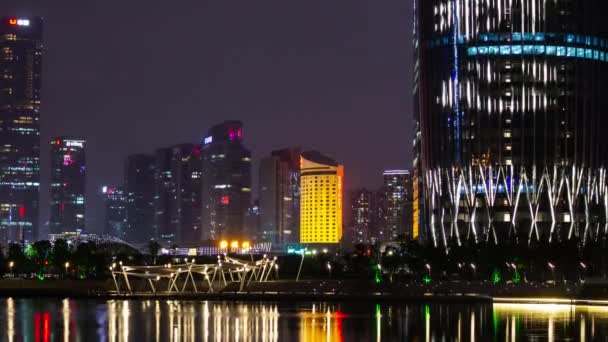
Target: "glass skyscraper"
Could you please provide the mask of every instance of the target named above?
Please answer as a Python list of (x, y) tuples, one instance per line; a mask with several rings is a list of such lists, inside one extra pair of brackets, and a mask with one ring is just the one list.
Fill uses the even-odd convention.
[(574, 1), (570, 0), (417, 0), (414, 37), (415, 59), (415, 115), (416, 123), (414, 171), (414, 223), (423, 238), (437, 245), (461, 244), (465, 241), (491, 241), (495, 243), (512, 240), (529, 242), (597, 239), (607, 232), (608, 192), (605, 164), (608, 156), (608, 143), (602, 137), (602, 130), (608, 126), (606, 86), (608, 79), (608, 26), (604, 23), (608, 2), (601, 0)]
[(49, 226), (51, 234), (74, 233), (80, 233), (84, 231), (85, 227), (85, 199), (86, 175), (85, 140), (65, 137), (57, 137), (51, 143), (51, 154), (50, 215)]
[(42, 50), (42, 40), (43, 22), (41, 18), (28, 18), (0, 17), (0, 241), (21, 241), (32, 242), (38, 238), (39, 186), (40, 125)]
[(243, 145), (243, 124), (239, 121), (226, 121), (226, 122), (213, 126), (203, 140), (202, 157), (202, 232), (201, 236), (203, 240), (240, 239), (253, 237), (255, 233), (246, 230), (245, 217), (251, 204), (251, 152)]

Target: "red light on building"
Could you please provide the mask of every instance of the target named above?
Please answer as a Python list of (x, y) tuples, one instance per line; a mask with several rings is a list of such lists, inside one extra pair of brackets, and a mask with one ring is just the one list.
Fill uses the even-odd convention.
[(19, 210), (19, 214), (22, 219), (25, 217), (25, 208), (24, 206), (20, 206)]
[(222, 196), (221, 199), (221, 204), (226, 205), (228, 205), (230, 203), (230, 199), (229, 196)]
[(9, 24), (15, 26), (13, 25), (17, 25), (17, 19), (13, 18), (9, 19)]

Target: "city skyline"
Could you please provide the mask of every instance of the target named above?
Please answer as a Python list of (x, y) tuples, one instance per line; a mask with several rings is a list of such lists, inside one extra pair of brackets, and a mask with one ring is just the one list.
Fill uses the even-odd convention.
[[(165, 7), (152, 8), (143, 15), (136, 14), (141, 5), (120, 3), (123, 11), (108, 11), (114, 4), (83, 6), (48, 6), (26, 1), (16, 2), (0, 4), (0, 11), (21, 16), (43, 15), (45, 19), (45, 54), (43, 80), (42, 141), (61, 135), (78, 135), (88, 139), (88, 164), (87, 199), (91, 206), (88, 223), (93, 231), (103, 231), (103, 201), (95, 195), (102, 185), (119, 184), (123, 176), (121, 166), (125, 156), (185, 142), (198, 142), (213, 123), (231, 119), (240, 119), (247, 126), (248, 144), (253, 153), (253, 179), (256, 184), (260, 158), (281, 147), (298, 145), (304, 148), (323, 150), (341, 160), (350, 171), (345, 181), (346, 188), (378, 186), (377, 172), (384, 169), (410, 167), (409, 151), (398, 148), (410, 143), (410, 99), (402, 96), (410, 87), (410, 67), (402, 61), (410, 58), (411, 22), (402, 19), (412, 11), (408, 3), (386, 4), (370, 8), (365, 4), (340, 3), (288, 5), (278, 1), (270, 13), (262, 12), (249, 2), (231, 6), (227, 4), (182, 4), (167, 17)], [(148, 67), (157, 68), (163, 60), (148, 54), (156, 47), (146, 39), (134, 42), (135, 37), (174, 34), (199, 36), (200, 46), (187, 51), (173, 71), (162, 71), (155, 76), (170, 87), (154, 88), (146, 71)], [(41, 204), (48, 199), (48, 153), (42, 145)], [(258, 28), (256, 33), (243, 34), (241, 28), (252, 26), (252, 21), (269, 23)], [(311, 121), (330, 120), (328, 125), (318, 129)], [(394, 145), (392, 153), (374, 154), (373, 150), (385, 149)], [(283, 30), (272, 29), (286, 20), (293, 22)], [(345, 27), (335, 27), (334, 20), (339, 17), (347, 22)], [(317, 136), (314, 145), (309, 145), (308, 133), (314, 131)], [(41, 220), (48, 221), (48, 209), (43, 206)], [(182, 48), (168, 39), (168, 50)], [(364, 161), (359, 158), (360, 151), (367, 151), (368, 158)], [(110, 46), (120, 49), (120, 59), (111, 51)], [(132, 130), (135, 126), (141, 134), (136, 139)], [(311, 15), (315, 18), (315, 26), (308, 21)], [(247, 17), (254, 10), (257, 19)], [(255, 38), (259, 44), (246, 43)], [(204, 20), (208, 11), (212, 20)], [(346, 43), (342, 43), (346, 37), (354, 37)], [(141, 52), (147, 57), (141, 64)]]

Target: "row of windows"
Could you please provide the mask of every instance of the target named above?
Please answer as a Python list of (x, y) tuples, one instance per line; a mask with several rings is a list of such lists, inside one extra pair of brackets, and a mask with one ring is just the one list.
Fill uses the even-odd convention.
[[(591, 46), (595, 46), (603, 48), (608, 48), (608, 39), (598, 37), (558, 33), (547, 33), (539, 32), (535, 33), (525, 32), (514, 32), (512, 33), (481, 33), (478, 40), (484, 42), (543, 42), (547, 41), (554, 42), (562, 42), (566, 44), (574, 44)], [(430, 47), (444, 45), (451, 45), (453, 41), (453, 37), (451, 35), (445, 37), (437, 38), (429, 42)], [(458, 44), (464, 44), (469, 41), (463, 34), (457, 37)]]
[(545, 45), (501, 45), (499, 46), (474, 46), (467, 49), (468, 56), (485, 55), (540, 55), (564, 57), (590, 59), (608, 62), (608, 53), (599, 50), (573, 47)]

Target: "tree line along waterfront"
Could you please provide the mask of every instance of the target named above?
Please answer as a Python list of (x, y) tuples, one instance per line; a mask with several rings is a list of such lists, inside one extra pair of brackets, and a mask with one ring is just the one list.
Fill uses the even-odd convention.
[[(429, 284), (445, 281), (485, 281), (497, 284), (514, 284), (530, 282), (543, 282), (547, 283), (576, 282), (586, 279), (606, 278), (608, 267), (608, 247), (605, 240), (594, 241), (583, 244), (577, 241), (532, 244), (511, 242), (501, 245), (489, 243), (454, 245), (447, 254), (444, 249), (421, 245), (415, 241), (404, 241), (379, 245), (356, 245), (352, 251), (308, 248), (300, 254), (277, 255), (277, 273), (274, 279), (287, 280), (296, 279), (299, 270), (301, 280), (344, 279), (390, 287), (411, 283)], [(26, 247), (15, 243), (0, 250), (0, 273), (6, 278), (27, 278), (45, 281), (57, 278), (106, 280), (110, 277), (109, 266), (120, 261), (126, 265), (161, 265), (194, 259), (198, 263), (217, 263), (217, 256), (184, 256), (173, 254), (160, 254), (160, 245), (152, 240), (143, 253), (128, 246), (117, 244), (103, 244), (92, 242), (82, 242), (74, 245), (64, 240), (49, 241), (43, 240)], [(260, 259), (262, 255), (241, 255), (234, 257)]]

